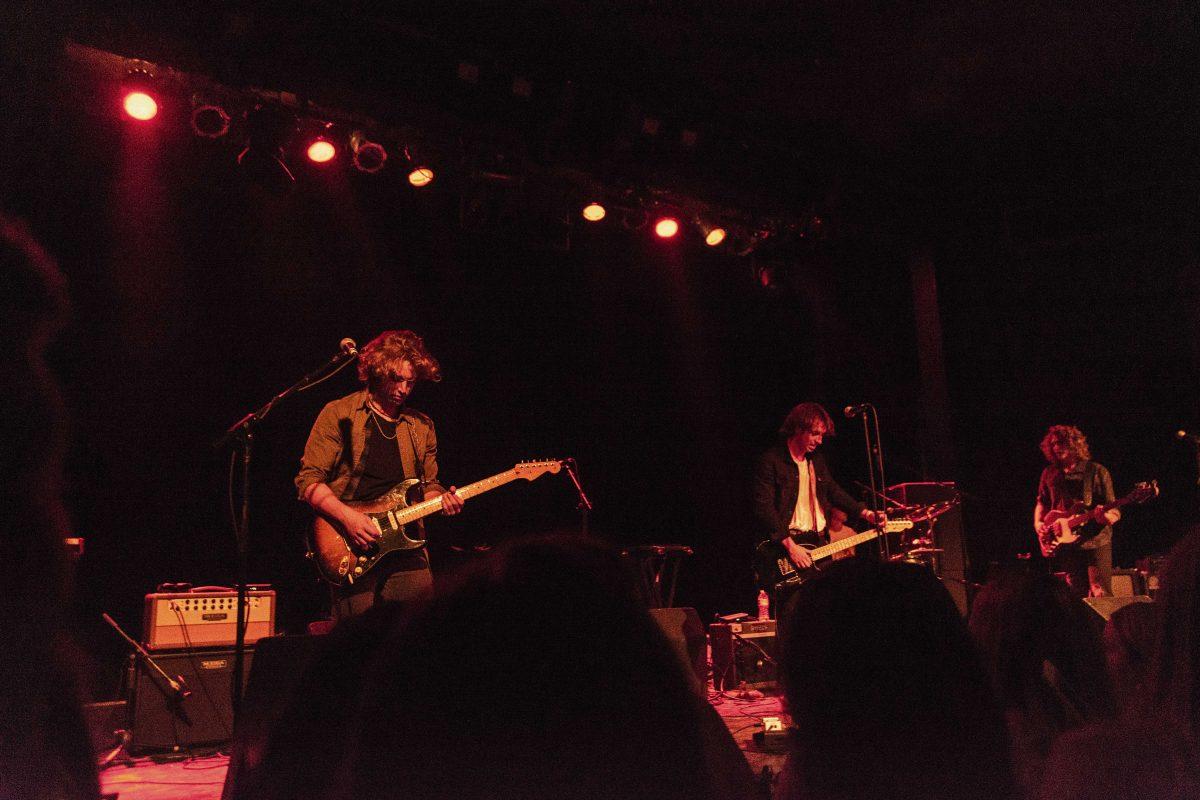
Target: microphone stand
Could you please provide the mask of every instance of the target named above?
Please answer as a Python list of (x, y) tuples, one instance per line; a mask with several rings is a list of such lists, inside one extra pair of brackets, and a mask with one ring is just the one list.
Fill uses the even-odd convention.
[[(866, 409), (862, 414), (864, 433), (864, 439), (869, 475), (871, 508), (873, 515), (877, 516), (879, 509), (879, 487), (876, 477), (877, 470), (879, 475), (879, 484), (883, 484), (882, 454), (879, 439), (878, 415), (873, 404), (866, 404)], [(890, 557), (890, 546), (879, 522), (874, 522), (875, 526), (880, 533), (878, 537), (881, 556), (885, 563)], [(873, 440), (867, 413), (874, 418), (875, 435)]]
[(567, 458), (563, 463), (570, 478), (574, 485), (579, 497), (579, 502), (577, 506), (581, 514), (581, 534), (586, 537), (589, 532), (588, 526), (589, 518), (589, 513), (593, 507), (582, 486), (577, 473), (577, 464), (574, 458)]
[[(136, 652), (131, 658), (129, 690), (133, 689), (132, 675), (136, 674), (133, 661), (139, 658), (154, 672), (171, 691), (169, 703), (177, 709), (181, 709), (182, 701), (192, 694), (182, 675), (170, 676), (150, 655), (143, 646), (127, 634), (109, 614), (102, 612), (102, 617)], [(129, 722), (129, 712), (126, 711), (126, 728), (115, 732), (118, 739), (116, 746), (104, 755), (97, 764), (98, 769), (103, 770), (117, 763), (131, 764), (132, 760), (125, 753), (132, 738)]]
[(340, 368), (359, 356), (351, 342), (349, 347), (344, 349), (324, 364), (305, 375), (298, 381), (279, 393), (258, 409), (247, 414), (227, 429), (225, 433), (214, 445), (215, 449), (239, 447), (242, 455), (240, 519), (234, 523), (236, 546), (235, 573), (237, 595), (236, 605), (234, 655), (232, 672), (231, 705), (235, 729), (239, 720), (243, 691), (243, 686), (247, 591), (250, 474), (252, 459), (254, 428), (278, 403), (316, 383), (335, 367)]

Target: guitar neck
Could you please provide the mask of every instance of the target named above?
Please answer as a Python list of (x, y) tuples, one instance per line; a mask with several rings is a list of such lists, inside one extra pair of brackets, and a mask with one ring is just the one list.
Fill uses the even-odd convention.
[[(464, 501), (482, 494), (504, 485), (514, 480), (518, 477), (516, 469), (511, 469), (506, 471), (456, 489), (455, 493)], [(408, 524), (440, 511), (442, 507), (440, 497), (435, 497), (394, 512), (397, 521), (402, 525)]]
[[(1082, 525), (1093, 519), (1094, 509), (1073, 515), (1067, 519), (1068, 527), (1073, 529)], [(1134, 501), (1134, 494), (1132, 493), (1109, 503), (1094, 508), (1100, 508), (1102, 513), (1107, 513), (1108, 511), (1120, 508)]]
[(869, 530), (811, 550), (809, 554), (813, 561), (828, 557), (834, 554), (851, 548), (863, 543), (868, 542), (878, 537), (879, 533), (877, 530)]

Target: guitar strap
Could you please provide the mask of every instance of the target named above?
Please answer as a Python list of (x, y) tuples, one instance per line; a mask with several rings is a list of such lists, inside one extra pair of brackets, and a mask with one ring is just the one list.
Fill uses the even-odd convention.
[(420, 488), (423, 496), (426, 483), (423, 465), (423, 460), (417, 451), (417, 447), (413, 430), (413, 424), (410, 419), (407, 426), (415, 471), (418, 479)]
[(1089, 461), (1085, 462), (1083, 474), (1083, 485), (1082, 489), (1083, 493), (1082, 499), (1083, 505), (1087, 508), (1091, 508), (1093, 501), (1093, 485), (1096, 469), (1095, 462)]

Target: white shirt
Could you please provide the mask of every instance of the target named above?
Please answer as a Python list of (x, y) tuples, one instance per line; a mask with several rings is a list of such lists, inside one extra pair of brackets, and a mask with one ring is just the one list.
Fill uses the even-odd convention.
[(793, 455), (793, 461), (796, 462), (799, 474), (799, 490), (796, 504), (789, 527), (793, 530), (812, 531), (823, 531), (826, 526), (826, 519), (816, 497), (816, 475), (808, 458), (798, 459)]

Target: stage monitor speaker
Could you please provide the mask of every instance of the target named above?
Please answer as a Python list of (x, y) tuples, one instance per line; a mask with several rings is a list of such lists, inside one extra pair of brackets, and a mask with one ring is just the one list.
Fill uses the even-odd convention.
[(706, 638), (703, 626), (695, 609), (690, 607), (682, 608), (657, 608), (649, 609), (650, 614), (657, 622), (681, 660), (696, 678), (696, 687), (699, 692), (703, 693), (707, 677)]
[[(133, 712), (131, 751), (137, 753), (180, 749), (226, 742), (232, 738), (232, 686), (233, 650), (193, 650), (154, 655), (155, 662), (171, 677), (182, 676), (190, 695), (179, 699), (161, 677), (140, 659), (132, 682)], [(253, 649), (247, 647), (244, 661), (243, 686), (253, 660)]]
[(83, 704), (83, 714), (88, 730), (93, 752), (98, 754), (115, 748), (120, 741), (120, 732), (127, 729), (129, 725), (128, 714), (128, 704), (126, 700), (116, 700), (89, 703)]
[(1133, 595), (1129, 596), (1084, 597), (1085, 604), (1099, 615), (1105, 623), (1117, 610), (1127, 605), (1141, 602), (1148, 603), (1153, 601), (1149, 596), (1141, 595)]
[(942, 551), (937, 558), (937, 572), (964, 617), (969, 611), (969, 598), (967, 590), (969, 563), (967, 544), (964, 533), (962, 507), (958, 503), (959, 493), (954, 482), (913, 482), (894, 485), (887, 489), (889, 497), (905, 505), (928, 505), (945, 502), (955, 502), (954, 506), (937, 517), (933, 524), (933, 544)]

